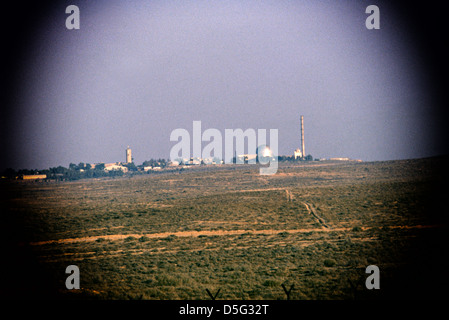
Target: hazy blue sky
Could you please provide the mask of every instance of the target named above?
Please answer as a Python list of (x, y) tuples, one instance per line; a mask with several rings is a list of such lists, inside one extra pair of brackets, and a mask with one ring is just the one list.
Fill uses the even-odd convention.
[[(124, 161), (126, 146), (131, 146), (136, 165), (151, 158), (168, 158), (171, 146), (170, 132), (178, 127), (192, 131), (192, 121), (201, 119), (203, 129), (279, 129), (279, 154), (291, 155), (300, 145), (299, 115), (304, 115), (306, 153), (316, 157), (350, 157), (369, 161), (432, 156), (440, 152), (433, 143), (431, 132), (435, 125), (428, 106), (433, 102), (428, 90), (433, 81), (427, 75), (413, 44), (413, 37), (384, 3), (381, 7), (381, 30), (365, 29), (366, 8), (370, 3), (363, 1), (108, 1), (75, 1), (57, 6), (34, 32), (33, 40), (28, 47), (27, 58), (20, 69), (21, 85), (15, 93), (14, 135), (16, 147), (13, 151), (14, 168), (44, 168), (81, 162), (90, 163)], [(81, 30), (66, 30), (65, 25), (65, 6), (77, 3), (81, 12)]]

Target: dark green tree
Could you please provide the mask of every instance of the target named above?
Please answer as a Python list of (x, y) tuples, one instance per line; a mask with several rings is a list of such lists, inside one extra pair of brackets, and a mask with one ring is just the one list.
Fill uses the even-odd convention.
[(105, 164), (103, 163), (98, 163), (100, 164), (96, 164), (94, 170), (97, 171), (104, 171), (105, 168)]
[(5, 176), (6, 178), (13, 179), (17, 176), (17, 172), (13, 169), (12, 168), (8, 168), (6, 169), (2, 172), (2, 176)]
[(135, 162), (133, 162), (129, 163), (123, 164), (123, 166), (127, 167), (129, 171), (133, 171), (133, 172), (137, 171), (137, 166), (133, 163)]

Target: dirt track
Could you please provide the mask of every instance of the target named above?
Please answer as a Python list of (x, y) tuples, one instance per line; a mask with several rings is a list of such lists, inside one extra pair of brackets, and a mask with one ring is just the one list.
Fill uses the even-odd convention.
[(139, 238), (144, 236), (153, 239), (166, 238), (170, 236), (183, 237), (213, 236), (241, 235), (244, 234), (256, 234), (271, 235), (285, 232), (292, 233), (321, 232), (337, 231), (347, 231), (351, 228), (337, 228), (330, 230), (318, 228), (307, 229), (286, 229), (276, 230), (272, 229), (262, 230), (245, 230), (201, 231), (192, 231), (170, 232), (161, 233), (139, 234), (128, 234), (106, 235), (88, 237), (72, 238), (36, 242), (32, 242), (31, 245), (41, 245), (57, 243), (64, 243), (87, 242), (94, 241), (101, 239), (114, 241), (115, 240), (122, 240), (130, 237)]
[(303, 202), (303, 203), (310, 214), (314, 216), (321, 225), (326, 228), (330, 228), (329, 227), (321, 217), (319, 217), (313, 205), (309, 203)]
[[(198, 231), (164, 232), (166, 233), (135, 234), (102, 235), (89, 237), (72, 238), (35, 242), (29, 243), (32, 245), (42, 245), (60, 243), (58, 244), (95, 241), (99, 239), (110, 240), (110, 241), (123, 240), (129, 237), (139, 238), (144, 236), (151, 239), (157, 239), (166, 238), (170, 236), (183, 237), (214, 236), (243, 235), (243, 234), (266, 235), (273, 235), (285, 232), (294, 234), (296, 233), (319, 232), (346, 232), (351, 230), (351, 228), (309, 228), (305, 229), (286, 229), (276, 230), (272, 229), (260, 230), (242, 230)], [(384, 228), (395, 229), (413, 229), (432, 228), (439, 227), (435, 225), (398, 226), (389, 226)], [(371, 229), (362, 227), (362, 230)]]

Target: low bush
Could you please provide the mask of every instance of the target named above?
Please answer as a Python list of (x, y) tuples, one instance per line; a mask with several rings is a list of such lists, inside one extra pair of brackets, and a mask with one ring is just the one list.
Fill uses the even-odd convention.
[(335, 260), (331, 259), (325, 259), (324, 262), (324, 266), (328, 267), (332, 267), (335, 266), (336, 262)]

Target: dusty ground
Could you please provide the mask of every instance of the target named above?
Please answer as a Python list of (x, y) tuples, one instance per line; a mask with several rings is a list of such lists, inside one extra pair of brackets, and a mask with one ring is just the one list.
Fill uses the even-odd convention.
[[(4, 266), (11, 276), (1, 293), (6, 296), (46, 297), (96, 299), (209, 299), (206, 290), (220, 290), (220, 299), (284, 299), (282, 285), (296, 284), (293, 299), (381, 299), (443, 297), (439, 289), (445, 280), (440, 275), (443, 270), (441, 260), (447, 253), (447, 216), (445, 211), (446, 159), (425, 159), (370, 163), (341, 162), (282, 165), (275, 176), (259, 176), (257, 166), (223, 166), (213, 169), (205, 168), (175, 173), (57, 183), (4, 183), (3, 216), (8, 227), (4, 234), (8, 259)], [(65, 289), (65, 267), (71, 264), (79, 265), (82, 276), (82, 289), (76, 293)], [(379, 265), (382, 275), (382, 289), (374, 292), (364, 288), (365, 268), (371, 264)], [(33, 285), (28, 285), (26, 274), (31, 267), (41, 274)]]

